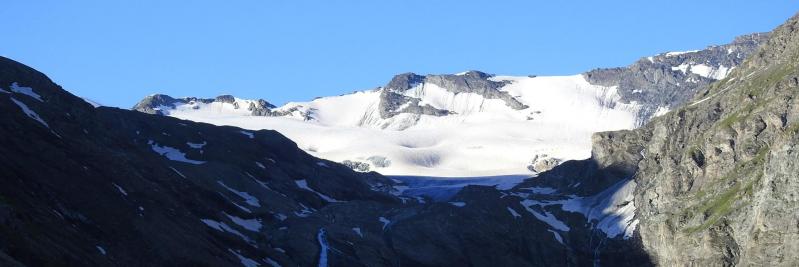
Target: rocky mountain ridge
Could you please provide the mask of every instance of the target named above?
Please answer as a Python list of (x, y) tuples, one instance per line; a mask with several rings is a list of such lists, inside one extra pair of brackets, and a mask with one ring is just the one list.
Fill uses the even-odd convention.
[(261, 102), (239, 99), (232, 101), (195, 101), (189, 98), (176, 100), (164, 95), (150, 96), (135, 106), (134, 110), (220, 125), (231, 125), (251, 129), (274, 129), (294, 140), (301, 148), (315, 156), (343, 163), (361, 170), (373, 170), (389, 175), (433, 177), (483, 177), (513, 175), (533, 175), (566, 160), (587, 158), (590, 154), (590, 136), (594, 132), (635, 128), (685, 102), (701, 87), (725, 76), (759, 45), (769, 34), (752, 34), (736, 38), (731, 44), (709, 47), (703, 50), (665, 53), (642, 59), (628, 67), (594, 70), (583, 74), (568, 76), (498, 76), (476, 71), (439, 75), (422, 75), (406, 73), (395, 76), (384, 87), (337, 96), (318, 98), (308, 102), (293, 102), (276, 108)]
[(702, 50), (663, 53), (655, 56), (643, 58), (629, 66), (620, 68), (596, 69), (583, 74), (590, 83), (608, 86), (617, 86), (619, 95), (622, 103), (641, 103), (642, 107), (638, 113), (641, 120), (641, 125), (657, 114), (660, 107), (674, 108), (681, 105), (691, 99), (699, 89), (724, 78), (750, 55), (757, 51), (760, 45), (766, 41), (769, 33), (755, 33), (737, 37), (729, 44), (708, 47)]
[[(664, 53), (644, 58), (626, 67), (599, 69), (592, 70), (582, 74), (589, 83), (609, 87), (615, 87), (622, 103), (641, 105), (638, 124), (641, 125), (654, 116), (672, 107), (677, 107), (692, 97), (698, 89), (723, 78), (759, 47), (768, 37), (768, 33), (755, 33), (737, 37), (729, 44), (710, 46), (705, 49), (692, 51)], [(470, 93), (478, 95), (486, 99), (500, 99), (511, 109), (522, 110), (530, 108), (501, 88), (513, 82), (509, 80), (496, 79), (495, 75), (473, 70), (456, 74), (420, 75), (412, 72), (395, 75), (385, 86), (377, 88), (380, 93), (379, 114), (382, 119), (388, 119), (400, 114), (443, 116), (458, 114), (455, 111), (433, 106), (423, 100), (423, 96), (405, 93), (409, 90), (427, 85), (435, 86), (456, 94)], [(208, 103), (213, 101), (191, 97), (174, 100), (168, 96), (160, 94), (146, 97), (134, 106), (134, 110), (152, 114), (160, 114), (159, 110), (163, 108), (174, 108), (176, 104), (191, 104), (193, 100)], [(248, 108), (253, 116), (291, 116), (301, 109), (301, 105), (288, 104), (277, 111), (272, 111), (275, 107), (260, 98), (247, 103)], [(312, 112), (299, 112), (301, 119), (314, 119)], [(218, 98), (228, 98), (228, 94)]]

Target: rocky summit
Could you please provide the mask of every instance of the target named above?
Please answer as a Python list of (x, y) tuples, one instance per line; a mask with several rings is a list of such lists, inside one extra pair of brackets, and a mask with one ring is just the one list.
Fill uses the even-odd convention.
[[(92, 105), (66, 91), (43, 74), (11, 59), (0, 57), (0, 247), (0, 266), (775, 266), (799, 266), (799, 38), (799, 14), (771, 32), (740, 37), (730, 44), (699, 51), (666, 53), (641, 60), (625, 68), (601, 69), (570, 77), (502, 77), (475, 71), (449, 75), (399, 74), (385, 87), (340, 98), (276, 107), (263, 100), (244, 100), (227, 95), (206, 99), (151, 95), (130, 110)], [(300, 145), (277, 131), (223, 126), (177, 118), (174, 114), (208, 114), (220, 111), (259, 121), (280, 116), (280, 123), (320, 127), (337, 124), (350, 126), (412, 118), (417, 123), (452, 116), (469, 121), (493, 111), (520, 121), (547, 121), (545, 106), (520, 89), (537, 87), (543, 79), (546, 85), (560, 84), (593, 90), (586, 101), (604, 112), (622, 112), (629, 129), (592, 133), (589, 159), (571, 160), (540, 153), (531, 156), (528, 175), (511, 183), (501, 174), (468, 181), (412, 176), (386, 176), (371, 170), (403, 163), (382, 155), (363, 155), (363, 162), (326, 160), (310, 154), (322, 149)], [(396, 138), (405, 151), (429, 151), (444, 144), (417, 136), (423, 143)], [(447, 157), (431, 153), (412, 159), (432, 169), (444, 166)], [(358, 109), (337, 109), (348, 116), (330, 118), (329, 110), (362, 102), (375, 115), (371, 118)], [(455, 99), (459, 94), (482, 104), (477, 110), (456, 100), (446, 105), (432, 100)], [(557, 134), (564, 135), (575, 129), (560, 125)], [(413, 133), (413, 125), (393, 133)], [(379, 133), (381, 123), (368, 130)], [(346, 102), (360, 97), (370, 101)]]

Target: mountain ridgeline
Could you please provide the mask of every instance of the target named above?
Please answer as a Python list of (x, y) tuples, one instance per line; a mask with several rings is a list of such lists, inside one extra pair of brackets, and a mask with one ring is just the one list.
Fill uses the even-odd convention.
[[(242, 100), (227, 96), (209, 99), (150, 96), (132, 111), (91, 105), (62, 89), (40, 72), (0, 56), (0, 188), (0, 266), (526, 266), (736, 266), (796, 266), (799, 262), (799, 105), (799, 15), (769, 33), (741, 37), (732, 44), (695, 52), (663, 54), (643, 59), (627, 68), (594, 70), (580, 78), (617, 93), (613, 105), (637, 104), (641, 128), (593, 134), (591, 159), (566, 161), (510, 188), (470, 184), (444, 201), (403, 194), (404, 183), (374, 172), (356, 172), (339, 163), (313, 157), (279, 132), (213, 125), (163, 116), (176, 109), (223, 102), (246, 116), (270, 117), (301, 113), (304, 120), (326, 119), (300, 105), (274, 106), (263, 100)], [(502, 89), (520, 79), (509, 80), (476, 72), (449, 75), (400, 75), (379, 92), (381, 119), (411, 115), (437, 117), (458, 115), (469, 108), (451, 109), (414, 96), (431, 88), (441, 88), (435, 93), (471, 94), (512, 112), (536, 108), (515, 91)]]
[[(702, 50), (664, 53), (644, 58), (627, 67), (601, 69), (597, 69), (581, 74), (590, 84), (616, 88), (620, 103), (628, 104), (633, 103), (640, 105), (638, 124), (641, 125), (657, 114), (659, 110), (676, 107), (688, 100), (702, 87), (723, 78), (761, 45), (768, 36), (767, 32), (738, 36), (732, 43), (708, 47)], [(531, 108), (501, 88), (514, 81), (496, 79), (493, 75), (478, 71), (468, 71), (459, 74), (422, 75), (411, 73), (405, 73), (394, 76), (385, 86), (375, 89), (380, 92), (379, 103), (379, 114), (381, 119), (388, 119), (400, 114), (439, 116), (458, 114), (457, 111), (431, 105), (425, 102), (418, 92), (411, 94), (406, 93), (423, 85), (434, 85), (455, 94), (469, 93), (478, 95), (486, 99), (499, 99), (508, 107), (518, 111)], [(161, 114), (181, 104), (218, 102), (236, 104), (238, 108), (246, 109), (256, 116), (296, 116), (295, 112), (302, 110), (302, 105), (291, 104), (278, 108), (261, 99), (257, 100), (243, 100), (239, 103), (229, 95), (223, 95), (213, 99), (203, 99), (192, 97), (176, 99), (166, 95), (156, 94), (144, 98), (132, 109), (151, 114)], [(298, 113), (301, 118), (311, 120), (315, 118), (313, 109)]]
[(547, 169), (556, 163), (590, 156), (590, 136), (596, 132), (635, 128), (689, 100), (700, 88), (725, 77), (747, 57), (752, 54), (768, 35), (760, 33), (738, 37), (730, 44), (711, 46), (703, 50), (665, 53), (641, 59), (628, 67), (596, 70), (570, 76), (504, 76), (475, 71), (441, 75), (405, 73), (394, 76), (387, 84), (379, 88), (335, 96), (322, 97), (306, 102), (291, 102), (276, 108), (264, 100), (245, 100), (225, 95), (209, 99), (191, 97), (178, 99), (158, 94), (147, 97), (132, 108), (137, 111), (220, 125), (230, 125), (250, 129), (270, 129), (278, 131), (296, 142), (300, 148), (315, 156), (357, 167), (359, 171), (373, 170), (388, 175), (435, 177), (462, 177), (515, 175), (528, 176)]

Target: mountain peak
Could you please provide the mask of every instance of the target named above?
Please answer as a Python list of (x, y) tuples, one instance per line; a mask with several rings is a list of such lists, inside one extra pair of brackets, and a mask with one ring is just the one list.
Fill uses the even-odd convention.
[(169, 110), (174, 109), (179, 105), (189, 105), (194, 109), (199, 109), (203, 105), (211, 104), (215, 103), (220, 104), (227, 104), (232, 105), (233, 109), (245, 109), (250, 112), (250, 115), (259, 116), (268, 116), (272, 114), (271, 109), (277, 107), (263, 99), (249, 100), (239, 99), (231, 95), (220, 95), (214, 98), (200, 98), (194, 97), (174, 98), (168, 95), (162, 94), (151, 94), (140, 101), (131, 109), (141, 112), (151, 114), (166, 115), (165, 112)]

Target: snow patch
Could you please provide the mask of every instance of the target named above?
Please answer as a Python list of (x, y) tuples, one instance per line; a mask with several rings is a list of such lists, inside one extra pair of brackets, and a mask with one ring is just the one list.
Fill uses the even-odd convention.
[(201, 219), (202, 222), (209, 227), (221, 232), (226, 232), (237, 236), (249, 243), (252, 243), (250, 239), (241, 233), (234, 229), (229, 226), (223, 222), (219, 222), (214, 220), (208, 219)]
[(31, 109), (25, 104), (23, 102), (19, 101), (12, 97), (13, 98), (9, 98), (18, 106), (19, 106), (22, 111), (30, 118), (40, 123), (49, 129), (49, 125), (35, 112)]
[(128, 194), (124, 189), (115, 183), (112, 183), (112, 185), (116, 187), (116, 188), (122, 195), (127, 196)]
[(364, 237), (364, 236), (360, 228), (359, 227), (355, 227), (351, 229), (356, 233), (356, 234), (362, 238)]
[(637, 224), (637, 220), (634, 220), (635, 210), (634, 198), (633, 193), (637, 184), (635, 181), (630, 179), (621, 181), (605, 190), (593, 196), (585, 197), (576, 197), (564, 203), (562, 207), (563, 211), (569, 211), (581, 213), (592, 223), (594, 228), (598, 229), (605, 233), (608, 237), (612, 238), (623, 234), (625, 239), (631, 237)]
[(176, 169), (170, 166), (169, 168), (175, 172), (175, 173), (184, 178), (188, 178), (186, 176)]
[(228, 249), (228, 251), (235, 255), (240, 261), (243, 266), (246, 267), (255, 267), (260, 266), (260, 264), (254, 260), (248, 258), (243, 256), (235, 251), (231, 249)]
[(654, 117), (658, 117), (664, 115), (670, 111), (670, 108), (668, 107), (658, 107), (658, 108), (653, 115)]
[(90, 99), (81, 97), (81, 99), (85, 102), (89, 104), (93, 107), (95, 108), (103, 106), (103, 105), (95, 101), (91, 100)]
[(207, 143), (208, 142), (204, 141), (201, 143), (197, 143), (187, 142), (186, 144), (190, 147), (196, 149), (202, 149)]
[(538, 202), (533, 200), (525, 200), (520, 203), (525, 207), (525, 209), (532, 214), (539, 220), (546, 223), (552, 227), (558, 230), (563, 231), (569, 231), (570, 229), (566, 224), (559, 220), (552, 214), (546, 211), (542, 214), (531, 208), (534, 205), (538, 204)]
[(268, 257), (263, 260), (268, 264), (273, 267), (282, 267), (279, 263)]
[(229, 191), (244, 199), (247, 204), (254, 207), (261, 207), (259, 200), (255, 197), (246, 192), (239, 191), (234, 189), (230, 187), (225, 184), (221, 180), (216, 182)]
[(302, 208), (302, 210), (293, 212), (299, 217), (307, 217), (315, 211), (315, 210), (306, 206), (302, 203), (298, 203)]
[(158, 154), (164, 156), (168, 159), (174, 161), (182, 162), (197, 165), (207, 163), (204, 161), (200, 161), (187, 159), (185, 154), (179, 150), (175, 148), (167, 146), (161, 146), (155, 142), (150, 139), (147, 143), (151, 145), (151, 149)]
[(17, 82), (13, 82), (11, 85), (10, 89), (15, 93), (17, 93), (29, 96), (41, 102), (44, 102), (39, 94), (35, 93), (33, 89), (29, 87), (23, 87), (19, 86)]
[(538, 194), (551, 194), (556, 192), (557, 190), (553, 188), (545, 187), (532, 187), (528, 188), (519, 188), (519, 190), (525, 190), (531, 192), (529, 193)]
[(447, 202), (450, 204), (456, 207), (465, 207), (466, 205), (466, 203), (464, 202)]
[(687, 51), (679, 51), (669, 52), (665, 53), (665, 56), (669, 57), (682, 55), (685, 54), (698, 52), (701, 50), (691, 50)]
[(381, 216), (380, 218), (379, 216), (379, 220), (383, 225), (383, 230), (385, 230), (387, 226), (392, 222), (386, 218)]
[(522, 216), (517, 211), (510, 207), (507, 207), (507, 209), (514, 218), (521, 218)]
[(261, 220), (257, 219), (244, 219), (236, 216), (225, 214), (228, 218), (236, 224), (247, 230), (255, 232), (259, 232), (262, 227), (262, 225)]
[(555, 231), (550, 229), (546, 229), (550, 232), (553, 233), (555, 239), (561, 244), (565, 245), (561, 236), (558, 232)]
[(242, 131), (244, 130), (238, 132), (247, 136), (251, 139), (254, 139), (254, 133), (247, 131)]
[(684, 63), (678, 66), (670, 67), (674, 71), (679, 71), (685, 74), (693, 73), (703, 77), (718, 80), (724, 79), (729, 73), (732, 69), (728, 67), (722, 65), (717, 67), (710, 66), (703, 64), (688, 63)]
[(337, 200), (326, 195), (316, 191), (308, 186), (307, 180), (303, 179), (301, 180), (295, 180), (296, 185), (300, 188), (303, 189), (310, 191), (318, 195), (319, 197), (328, 202), (343, 202), (339, 200)]

